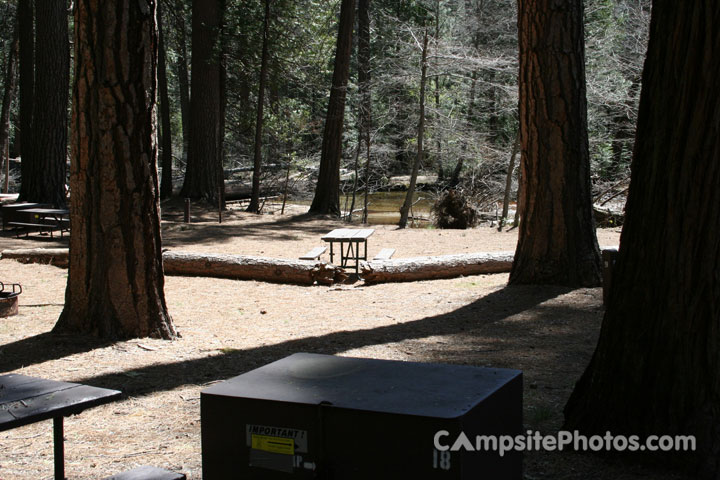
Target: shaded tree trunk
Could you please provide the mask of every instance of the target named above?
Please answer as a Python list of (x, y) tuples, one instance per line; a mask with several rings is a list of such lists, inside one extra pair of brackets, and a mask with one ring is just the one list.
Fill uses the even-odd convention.
[(683, 462), (692, 470), (694, 478), (720, 478), (720, 411), (718, 407), (720, 388), (716, 375), (720, 368), (720, 275), (720, 135), (720, 97), (716, 88), (720, 81), (720, 64), (711, 52), (720, 51), (720, 3), (707, 1), (687, 3), (653, 2), (649, 46), (645, 64), (626, 217), (599, 341), (592, 359), (565, 407), (566, 428), (588, 433), (611, 431), (616, 434), (696, 435), (696, 452), (665, 452), (654, 460)]
[(519, 230), (519, 238), (510, 279), (510, 284), (555, 284), (571, 286), (593, 286), (601, 284), (600, 256), (592, 214), (585, 88), (583, 6), (580, 0), (565, 0), (561, 2), (550, 0), (520, 0), (518, 22), (520, 50), (520, 120), (522, 181), (520, 187), (519, 201), (522, 212)]
[[(7, 151), (7, 144), (9, 140), (9, 125), (10, 109), (14, 94), (16, 84), (18, 48), (19, 42), (18, 29), (16, 24), (8, 52), (6, 70), (3, 84), (4, 88), (2, 106), (0, 112), (0, 156), (4, 157), (5, 162), (9, 162), (9, 155), (6, 155)], [(8, 180), (6, 168), (1, 169), (5, 174), (5, 191), (7, 194), (7, 186)]]
[[(25, 190), (25, 200), (51, 204), (58, 207), (64, 207), (66, 203), (65, 191), (67, 168), (67, 144), (69, 69), (69, 44), (67, 11), (65, 2), (55, 1), (37, 1), (36, 6), (36, 42), (38, 46), (35, 52), (35, 79), (32, 130), (32, 166), (30, 176), (22, 179)], [(25, 153), (31, 146), (23, 141)]]
[(222, 117), (224, 92), (223, 68), (220, 51), (221, 33), (224, 4), (223, 0), (193, 0), (192, 27), (192, 68), (190, 114), (190, 132), (188, 156), (183, 188), (181, 194), (185, 197), (198, 199), (203, 198), (215, 205), (222, 201), (219, 194), (223, 189), (222, 165), (223, 125)]
[(19, 199), (24, 201), (27, 197), (28, 181), (34, 175), (33, 166), (32, 147), (33, 143), (32, 134), (32, 120), (34, 100), (34, 76), (35, 72), (34, 61), (34, 44), (35, 40), (34, 27), (34, 0), (18, 0), (17, 11), (17, 24), (19, 39), (19, 110), (21, 169), (21, 180), (19, 194)]
[(333, 77), (324, 130), (318, 180), (313, 200), (309, 212), (319, 214), (328, 214), (340, 216), (339, 191), (339, 172), (342, 153), (342, 138), (346, 93), (349, 74), (354, 18), (355, 0), (342, 0), (339, 24)]
[(164, 298), (164, 276), (162, 267), (158, 181), (156, 164), (157, 148), (153, 136), (157, 42), (154, 5), (126, 0), (77, 0), (75, 14), (75, 65), (76, 79), (73, 94), (71, 188), (72, 192), (71, 214), (70, 262), (64, 309), (54, 329), (58, 332), (90, 333), (105, 338), (157, 337), (172, 338), (176, 335)]
[(420, 108), (418, 128), (417, 149), (417, 155), (411, 173), (410, 181), (404, 202), (400, 209), (400, 218), (398, 226), (402, 229), (406, 227), (410, 208), (411, 208), (419, 167), (422, 164), (424, 151), (423, 146), (425, 115), (425, 94), (427, 79), (427, 64), (428, 36), (427, 29), (425, 29), (423, 40), (421, 63), (420, 100)]
[(263, 111), (266, 85), (268, 70), (268, 51), (269, 33), (270, 11), (270, 0), (265, 0), (265, 9), (263, 25), (263, 35), (260, 74), (258, 91), (257, 110), (254, 147), (254, 154), (251, 198), (247, 210), (248, 212), (259, 213), (260, 206), (259, 202), (260, 190), (260, 180), (262, 159)]
[(172, 144), (170, 112), (166, 65), (166, 52), (162, 19), (163, 15), (162, 2), (158, 2), (157, 22), (158, 24), (158, 65), (157, 69), (160, 106), (161, 127), (160, 131), (161, 149), (161, 156), (162, 178), (160, 192), (161, 199), (170, 198), (173, 192), (172, 175)]
[(177, 56), (175, 64), (175, 68), (178, 81), (178, 85), (181, 115), (183, 146), (183, 157), (187, 156), (189, 142), (190, 128), (190, 105), (189, 84), (187, 54), (187, 46), (183, 1), (177, 0), (174, 14), (176, 31), (177, 49)]

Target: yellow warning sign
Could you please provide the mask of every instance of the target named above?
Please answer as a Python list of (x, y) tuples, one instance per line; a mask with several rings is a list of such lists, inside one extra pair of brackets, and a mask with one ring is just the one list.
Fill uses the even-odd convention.
[(251, 444), (252, 448), (269, 452), (274, 453), (290, 455), (294, 455), (294, 439), (289, 438), (252, 434), (252, 440)]

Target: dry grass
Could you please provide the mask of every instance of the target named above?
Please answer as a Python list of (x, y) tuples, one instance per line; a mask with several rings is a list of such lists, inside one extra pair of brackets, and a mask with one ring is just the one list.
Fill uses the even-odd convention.
[[(97, 479), (144, 463), (186, 472), (190, 479), (201, 479), (200, 391), (206, 386), (300, 351), (424, 362), (445, 362), (522, 369), (524, 373), (524, 415), (526, 427), (552, 433), (561, 427), (563, 405), (593, 352), (602, 316), (601, 289), (572, 290), (548, 287), (506, 287), (507, 275), (484, 275), (444, 280), (370, 286), (357, 283), (332, 287), (306, 287), (208, 278), (166, 277), (166, 295), (169, 308), (182, 337), (174, 342), (146, 339), (113, 343), (48, 334), (62, 309), (67, 271), (45, 265), (25, 265), (9, 260), (0, 260), (0, 280), (23, 283), (19, 315), (0, 320), (0, 372), (14, 372), (119, 389), (125, 394), (122, 400), (66, 419), (66, 470), (69, 479)], [(339, 224), (333, 220), (286, 216), (255, 216), (235, 211), (219, 226), (210, 210), (190, 226), (178, 222), (180, 215), (176, 205), (166, 207), (165, 244), (171, 249), (294, 257), (320, 244), (319, 236)], [(398, 231), (393, 227), (379, 227), (370, 241), (370, 255), (384, 247), (396, 247), (400, 256), (514, 249), (516, 233), (499, 233), (486, 227), (466, 231), (412, 230)], [(526, 478), (580, 479), (683, 478), (678, 475), (599, 456), (571, 453), (530, 453), (525, 456)], [(0, 480), (52, 478), (52, 430), (50, 421), (0, 433)], [(19, 240), (7, 235), (0, 239), (0, 248), (54, 246), (60, 242), (41, 239)], [(600, 231), (600, 244), (617, 245), (618, 231)]]

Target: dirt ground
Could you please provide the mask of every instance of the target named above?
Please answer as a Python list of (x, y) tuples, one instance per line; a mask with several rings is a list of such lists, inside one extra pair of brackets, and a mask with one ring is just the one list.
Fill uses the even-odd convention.
[[(335, 286), (298, 286), (210, 278), (166, 277), (166, 299), (181, 338), (175, 341), (143, 339), (111, 343), (49, 333), (63, 308), (67, 271), (57, 267), (0, 260), (0, 281), (22, 283), (19, 315), (0, 319), (0, 373), (13, 372), (122, 390), (123, 400), (86, 411), (65, 421), (66, 474), (69, 479), (97, 479), (141, 465), (153, 465), (187, 473), (189, 479), (201, 479), (200, 391), (208, 386), (299, 351), (420, 362), (439, 362), (518, 369), (524, 372), (524, 427), (550, 434), (561, 428), (563, 406), (593, 352), (603, 314), (601, 289), (575, 289), (530, 286), (507, 287), (507, 274), (479, 275), (452, 279), (366, 286), (361, 281)], [(250, 215), (235, 209), (225, 213), (223, 224), (217, 224), (217, 213), (194, 208), (193, 223), (184, 224), (178, 204), (164, 206), (163, 240), (166, 249), (295, 258), (321, 243), (319, 236), (342, 224), (336, 220), (303, 217), (301, 208), (290, 209), (285, 215)], [(465, 231), (426, 229), (398, 230), (393, 226), (378, 226), (368, 245), (370, 256), (385, 247), (397, 248), (396, 257), (473, 252), (515, 250), (516, 231), (499, 233), (487, 226)], [(525, 479), (682, 479), (682, 475), (639, 464), (636, 457), (617, 458), (570, 452), (531, 452), (524, 455)], [(52, 478), (52, 427), (48, 421), (0, 433), (0, 480)], [(17, 239), (7, 232), (0, 237), (0, 249), (62, 246), (67, 240), (41, 238)], [(600, 246), (618, 245), (619, 229), (599, 230)], [(378, 478), (400, 478), (379, 474)]]

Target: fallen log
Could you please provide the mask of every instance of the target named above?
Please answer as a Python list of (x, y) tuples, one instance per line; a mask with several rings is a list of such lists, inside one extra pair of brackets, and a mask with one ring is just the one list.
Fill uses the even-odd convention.
[(451, 255), (414, 257), (383, 261), (361, 262), (361, 276), (366, 283), (399, 282), (446, 278), (469, 275), (510, 272), (513, 260), (514, 252), (493, 252), (489, 253), (457, 254)]
[(1, 257), (4, 259), (14, 259), (21, 263), (35, 263), (48, 264), (64, 268), (68, 266), (69, 261), (68, 248), (35, 248), (33, 249), (25, 249), (3, 250)]
[(182, 275), (216, 277), (286, 283), (311, 285), (315, 283), (327, 285), (343, 281), (346, 277), (344, 270), (340, 267), (320, 262), (253, 256), (180, 252), (168, 252), (163, 253), (163, 262), (165, 273), (169, 275)]
[[(190, 275), (265, 281), (280, 283), (305, 284), (311, 285), (315, 283), (328, 285), (343, 281), (347, 276), (341, 267), (320, 262), (282, 259), (254, 256), (192, 253), (167, 251), (162, 254), (165, 273), (169, 275)], [(48, 249), (39, 248), (31, 249), (4, 250), (1, 258), (14, 259), (22, 263), (35, 263), (50, 264), (60, 267), (67, 267), (69, 262), (68, 248)]]

